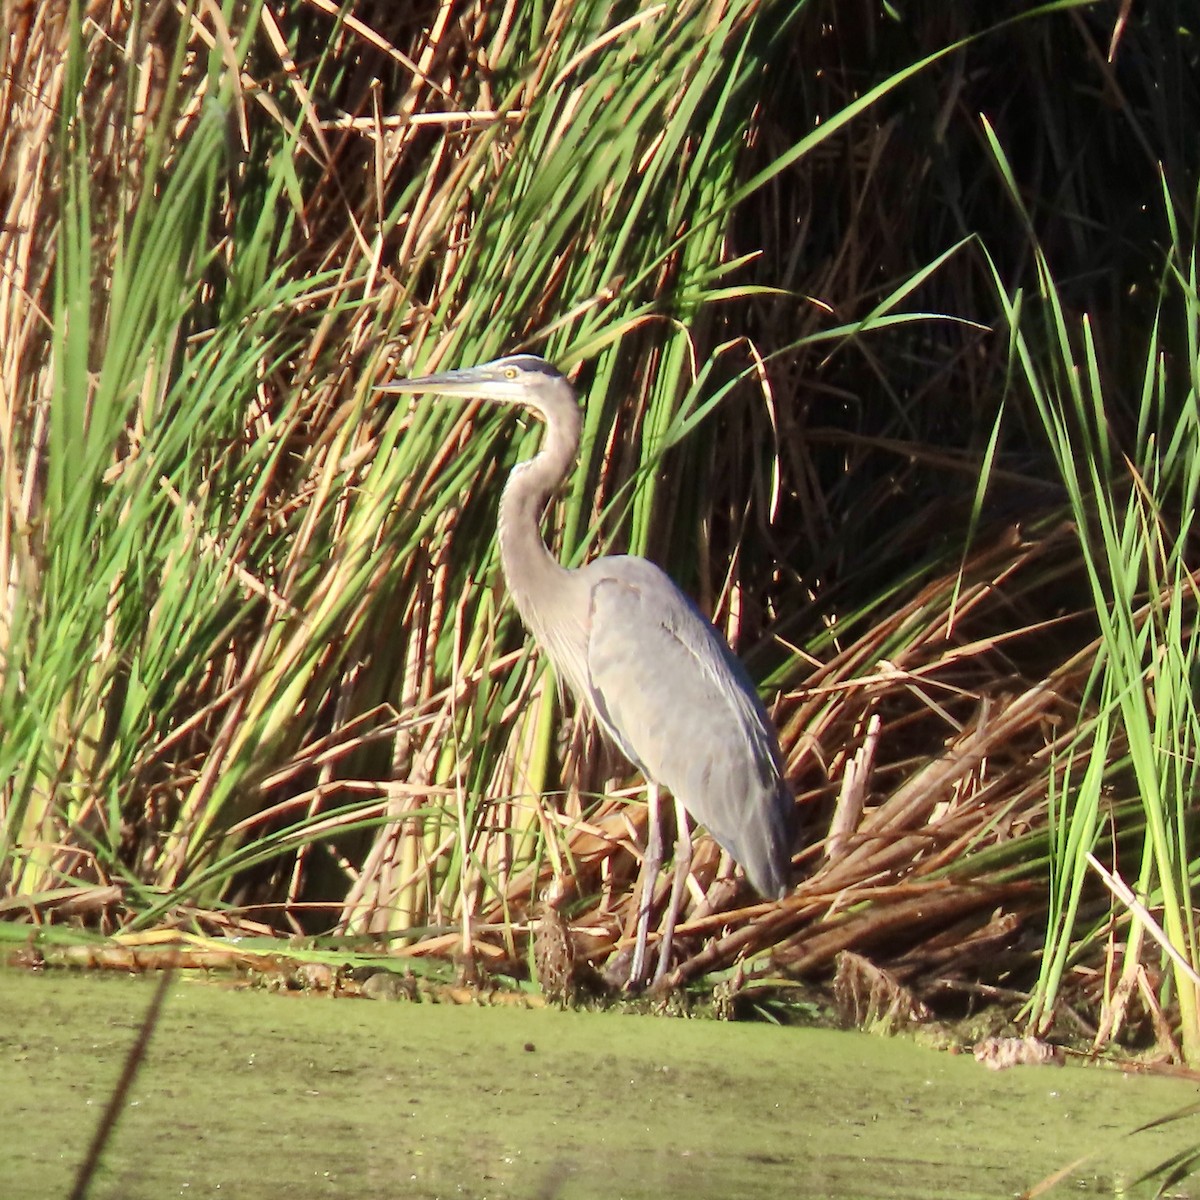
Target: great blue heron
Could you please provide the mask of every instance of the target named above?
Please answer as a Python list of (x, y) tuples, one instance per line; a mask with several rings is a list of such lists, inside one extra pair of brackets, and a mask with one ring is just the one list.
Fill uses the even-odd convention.
[(744, 870), (753, 888), (765, 898), (781, 898), (788, 888), (794, 803), (783, 776), (777, 736), (746, 672), (713, 626), (659, 567), (636, 556), (603, 556), (575, 570), (563, 567), (541, 539), (540, 522), (549, 499), (574, 466), (581, 432), (580, 408), (570, 383), (538, 355), (516, 354), (471, 368), (393, 382), (379, 391), (469, 397), (513, 405), (533, 413), (545, 423), (545, 436), (537, 456), (514, 467), (500, 499), (498, 531), (503, 572), (520, 616), (573, 693), (647, 780), (650, 805), (648, 843), (643, 862), (637, 935), (629, 985), (643, 984), (652, 891), (662, 860), (659, 787), (673, 793), (677, 815), (676, 869), (664, 924), (656, 982), (666, 971), (677, 912), (690, 866), (691, 846), (686, 814), (698, 820)]

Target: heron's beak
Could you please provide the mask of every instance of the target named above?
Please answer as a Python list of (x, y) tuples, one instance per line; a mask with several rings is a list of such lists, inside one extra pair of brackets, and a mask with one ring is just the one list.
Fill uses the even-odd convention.
[(406, 379), (396, 380), (390, 383), (376, 386), (375, 391), (393, 394), (421, 393), (438, 396), (456, 396), (505, 401), (520, 398), (520, 389), (500, 370), (489, 365), (485, 365)]

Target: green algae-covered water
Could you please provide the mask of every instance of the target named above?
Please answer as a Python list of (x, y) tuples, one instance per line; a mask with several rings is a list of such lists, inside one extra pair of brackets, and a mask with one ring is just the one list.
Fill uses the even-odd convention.
[[(859, 1034), (621, 1015), (322, 999), (243, 991), (178, 978), (91, 1195), (124, 1200), (171, 1197), (559, 1197), (563, 1200), (678, 1197), (1001, 1198), (1013, 1196), (1078, 1159), (1050, 1195), (1152, 1196), (1153, 1187), (1124, 1188), (1139, 1171), (1200, 1140), (1200, 1124), (1186, 1120), (1130, 1137), (1133, 1127), (1196, 1100), (1195, 1084), (1078, 1067), (988, 1071), (971, 1059)], [(151, 997), (152, 983), (141, 979), (0, 971), (0, 1196), (9, 1199), (64, 1197)]]

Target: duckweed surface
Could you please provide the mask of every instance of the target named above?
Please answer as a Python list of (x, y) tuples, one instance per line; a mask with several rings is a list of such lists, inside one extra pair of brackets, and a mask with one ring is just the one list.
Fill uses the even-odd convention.
[[(169, 1197), (442, 1197), (641, 1198), (688, 1197), (1009, 1198), (1074, 1162), (1050, 1195), (1151, 1196), (1152, 1186), (1127, 1191), (1127, 1180), (1200, 1138), (1195, 1119), (1127, 1137), (1135, 1126), (1196, 1100), (1193, 1083), (1079, 1067), (987, 1071), (972, 1059), (854, 1033), (602, 1014), (320, 999), (228, 989), (179, 978), (170, 989), (163, 1016), (91, 1196), (127, 1200)], [(5, 1117), (0, 1149), (0, 1194), (9, 1199), (65, 1197), (151, 996), (152, 982), (142, 979), (0, 971), (0, 1101)]]

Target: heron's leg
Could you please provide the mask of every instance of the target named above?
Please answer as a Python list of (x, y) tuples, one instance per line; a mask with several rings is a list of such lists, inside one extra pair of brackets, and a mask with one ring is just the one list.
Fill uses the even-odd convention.
[(659, 959), (653, 983), (658, 984), (666, 974), (670, 961), (674, 931), (683, 894), (691, 866), (692, 847), (687, 814), (681, 802), (675, 797), (676, 827), (676, 836), (674, 873), (669, 903), (662, 927)]
[(655, 884), (662, 862), (661, 793), (658, 785), (651, 782), (648, 786), (648, 823), (647, 844), (643, 859), (638, 891), (638, 921), (634, 955), (627, 986), (631, 991), (640, 988), (644, 982), (647, 941)]

